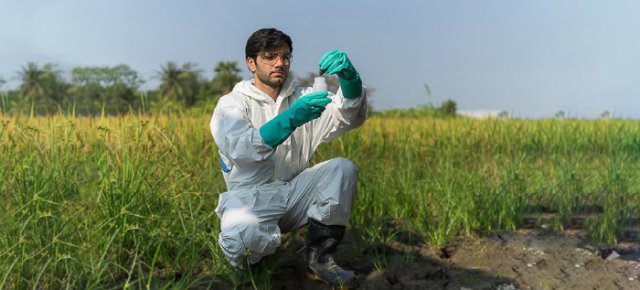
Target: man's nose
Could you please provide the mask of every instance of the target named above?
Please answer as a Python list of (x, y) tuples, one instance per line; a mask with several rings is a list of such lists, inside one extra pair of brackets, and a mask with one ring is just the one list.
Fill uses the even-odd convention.
[(287, 62), (284, 57), (278, 56), (277, 55), (274, 66), (278, 67), (281, 66), (285, 66), (286, 62)]

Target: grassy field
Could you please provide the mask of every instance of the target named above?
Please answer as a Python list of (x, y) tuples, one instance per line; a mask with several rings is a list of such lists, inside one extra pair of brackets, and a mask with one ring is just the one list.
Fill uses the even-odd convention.
[[(232, 271), (226, 263), (217, 244), (219, 221), (214, 212), (218, 194), (225, 191), (214, 143), (208, 128), (210, 115), (185, 115), (135, 116), (95, 118), (56, 116), (50, 117), (0, 116), (0, 289), (185, 288), (213, 283), (235, 286), (246, 282), (248, 278)], [(482, 235), (497, 230), (514, 230), (544, 213), (553, 213), (553, 226), (558, 232), (581, 216), (591, 238), (603, 244), (612, 244), (624, 235), (625, 228), (637, 219), (640, 205), (640, 122), (623, 120), (485, 120), (421, 118), (389, 118), (371, 117), (363, 127), (321, 147), (313, 160), (318, 162), (338, 156), (350, 158), (360, 169), (359, 190), (350, 228), (362, 244), (376, 248), (376, 267), (385, 268), (384, 247), (375, 247), (393, 240), (401, 230), (420, 243), (441, 247), (457, 235)], [(269, 286), (269, 267), (250, 272), (249, 279), (255, 288)]]

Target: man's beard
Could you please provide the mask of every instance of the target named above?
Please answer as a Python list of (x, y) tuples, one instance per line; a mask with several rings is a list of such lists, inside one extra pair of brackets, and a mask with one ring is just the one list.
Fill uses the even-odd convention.
[[(267, 72), (269, 73), (260, 74), (256, 74), (257, 78), (264, 84), (270, 87), (278, 89), (283, 85), (288, 76), (288, 72), (284, 70), (280, 69), (274, 69), (274, 70)], [(271, 74), (276, 72), (280, 73), (285, 77), (283, 78), (273, 78), (272, 79)]]

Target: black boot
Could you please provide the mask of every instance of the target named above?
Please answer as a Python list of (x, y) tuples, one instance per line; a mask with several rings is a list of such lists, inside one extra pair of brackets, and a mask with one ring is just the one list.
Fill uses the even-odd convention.
[(309, 223), (307, 243), (307, 275), (310, 279), (322, 281), (327, 283), (335, 289), (354, 289), (358, 287), (355, 273), (343, 269), (334, 261), (333, 256), (339, 243), (343, 239), (345, 231), (345, 226), (326, 225), (309, 218)]

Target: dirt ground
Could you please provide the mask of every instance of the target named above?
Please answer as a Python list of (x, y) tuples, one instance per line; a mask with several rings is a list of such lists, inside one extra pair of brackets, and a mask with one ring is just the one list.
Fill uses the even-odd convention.
[[(500, 289), (504, 290), (523, 289), (640, 289), (640, 244), (636, 238), (619, 243), (616, 247), (600, 248), (590, 245), (581, 229), (566, 230), (563, 234), (551, 231), (543, 225), (510, 233), (498, 233), (482, 238), (458, 238), (443, 249), (424, 246), (419, 242), (405, 240), (401, 234), (381, 249), (370, 249), (356, 242), (355, 238), (348, 233), (338, 252), (338, 261), (344, 266), (358, 273), (359, 289)], [(302, 233), (287, 239), (274, 258), (282, 260), (282, 270), (273, 276), (271, 289), (329, 289), (328, 285), (304, 279), (303, 246), (304, 241)], [(386, 258), (385, 267), (375, 267), (383, 260), (375, 258), (375, 254), (384, 251)]]

